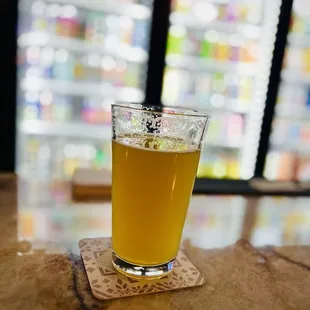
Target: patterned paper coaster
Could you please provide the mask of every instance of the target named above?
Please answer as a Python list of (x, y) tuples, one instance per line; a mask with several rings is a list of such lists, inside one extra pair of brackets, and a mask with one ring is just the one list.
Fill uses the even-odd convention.
[(111, 238), (95, 238), (93, 239), (84, 239), (80, 240), (79, 245), (80, 250), (92, 292), (96, 298), (104, 300), (144, 294), (154, 293), (190, 287), (199, 286), (205, 283), (203, 275), (199, 272), (187, 258), (181, 250), (178, 254), (173, 272), (167, 276), (161, 279), (149, 281), (144, 280), (140, 281), (128, 278), (116, 272), (111, 261)]

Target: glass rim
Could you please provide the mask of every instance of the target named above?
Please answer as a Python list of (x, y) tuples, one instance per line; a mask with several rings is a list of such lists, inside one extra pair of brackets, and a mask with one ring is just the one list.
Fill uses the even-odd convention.
[[(158, 105), (159, 106), (154, 105), (140, 104), (142, 103), (136, 104), (138, 103), (113, 103), (111, 107), (126, 108), (124, 109), (139, 111), (148, 113), (152, 114), (173, 115), (178, 116), (197, 117), (209, 119), (211, 118), (211, 115), (204, 112), (198, 111), (193, 109), (180, 107), (176, 106), (172, 106)], [(166, 109), (173, 112), (174, 113), (164, 112), (166, 111), (146, 110), (140, 107), (144, 107), (155, 108), (161, 108)]]

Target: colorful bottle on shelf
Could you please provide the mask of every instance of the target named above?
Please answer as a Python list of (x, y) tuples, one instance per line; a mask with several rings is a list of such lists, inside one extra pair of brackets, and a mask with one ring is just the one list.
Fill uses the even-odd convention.
[(81, 33), (83, 33), (82, 25), (82, 16), (78, 16), (81, 14), (78, 10), (76, 6), (70, 5), (65, 5), (60, 8), (60, 13), (57, 17), (56, 34), (59, 36), (77, 38), (81, 37)]
[(142, 49), (147, 50), (148, 40), (149, 33), (149, 29), (150, 25), (149, 26), (149, 21), (145, 20), (135, 20), (134, 28), (131, 45)]
[(187, 34), (186, 29), (180, 26), (171, 26), (169, 30), (168, 36), (167, 47), (167, 54), (182, 54), (184, 49), (184, 46)]
[(209, 31), (207, 32), (206, 32), (202, 41), (201, 44), (200, 56), (206, 58), (212, 58), (213, 56), (213, 44), (214, 46), (213, 34)]
[(227, 35), (223, 34), (222, 34), (219, 39), (219, 41), (217, 45), (217, 60), (222, 61), (227, 61), (229, 58), (230, 53), (231, 53), (229, 44), (228, 43), (228, 39)]

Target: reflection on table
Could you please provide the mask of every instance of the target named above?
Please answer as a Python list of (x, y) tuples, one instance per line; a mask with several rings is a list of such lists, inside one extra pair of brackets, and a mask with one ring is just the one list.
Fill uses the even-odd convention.
[[(310, 244), (310, 210), (307, 206), (310, 198), (265, 197), (249, 198), (238, 196), (193, 196), (188, 212), (183, 234), (183, 240), (189, 240), (194, 246), (205, 249), (220, 248), (233, 244), (240, 238), (249, 240), (254, 246), (273, 245), (301, 245)], [(24, 240), (32, 242), (32, 251), (43, 249), (50, 253), (57, 253), (68, 251), (79, 253), (77, 244), (80, 239), (87, 237), (104, 237), (111, 236), (111, 218), (112, 214), (111, 203), (75, 203), (71, 202), (70, 184), (62, 182), (28, 182), (21, 180), (19, 184), (18, 195), (18, 237), (20, 241)]]

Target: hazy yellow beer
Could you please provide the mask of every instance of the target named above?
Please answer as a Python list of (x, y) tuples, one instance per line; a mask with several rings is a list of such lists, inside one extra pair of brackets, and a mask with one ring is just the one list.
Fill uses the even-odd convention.
[(117, 270), (131, 277), (147, 279), (161, 277), (172, 271), (180, 243), (183, 228), (198, 166), (202, 142), (207, 128), (209, 117), (198, 112), (181, 109), (160, 108), (141, 105), (117, 105), (112, 105), (112, 127), (113, 131), (112, 150), (112, 182), (112, 263)]
[(137, 143), (133, 143), (129, 138), (124, 141), (112, 141), (113, 161), (113, 229), (113, 249), (122, 259), (138, 265), (156, 265), (168, 262), (176, 257), (192, 190), (199, 160), (200, 150), (186, 150), (186, 143), (179, 142), (179, 148), (184, 151), (165, 151), (143, 148)]

